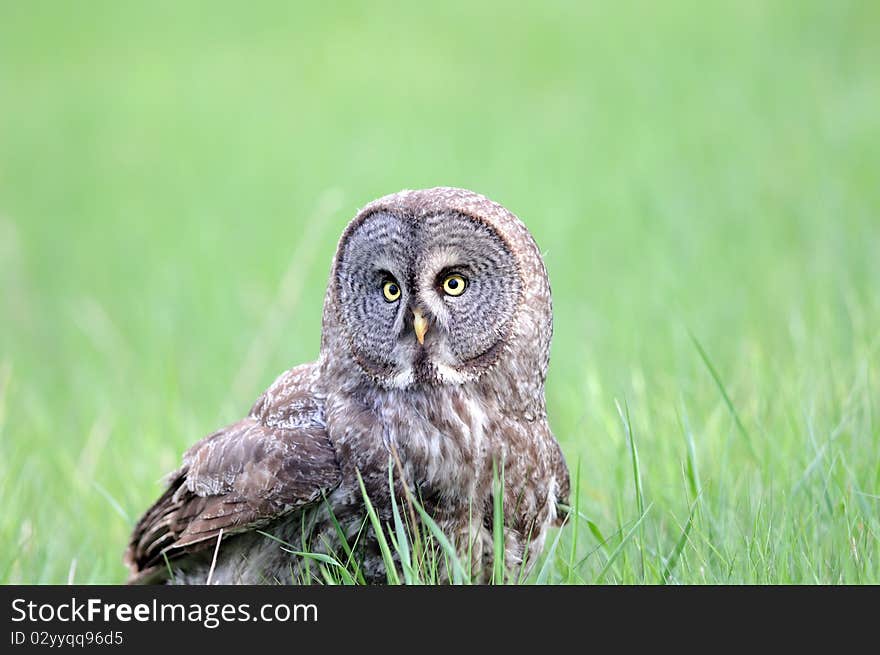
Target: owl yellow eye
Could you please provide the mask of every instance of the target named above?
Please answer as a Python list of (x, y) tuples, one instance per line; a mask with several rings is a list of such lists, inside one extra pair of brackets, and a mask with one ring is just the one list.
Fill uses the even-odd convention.
[(383, 295), (387, 302), (395, 302), (401, 297), (401, 290), (398, 284), (392, 280), (388, 280), (382, 285)]
[(450, 274), (443, 279), (442, 286), (445, 293), (450, 296), (460, 296), (465, 291), (467, 284), (466, 278), (459, 274)]

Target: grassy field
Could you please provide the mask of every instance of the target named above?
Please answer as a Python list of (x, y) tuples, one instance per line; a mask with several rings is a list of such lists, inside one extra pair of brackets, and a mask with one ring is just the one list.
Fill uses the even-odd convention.
[(160, 491), (159, 481), (193, 441), (242, 414), (279, 371), (317, 356), (321, 303), (334, 242), (356, 209), (379, 195), (405, 188), (455, 184), (485, 193), (523, 217), (545, 252), (554, 292), (556, 328), (547, 394), (551, 421), (579, 483), (579, 519), (564, 529), (546, 572), (548, 582), (695, 583), (880, 583), (880, 4), (875, 2), (607, 3), (441, 3), (430, 10), (388, 2), (322, 9), (315, 3), (4, 2), (0, 8), (0, 583), (120, 583), (126, 576), (120, 557), (133, 522)]

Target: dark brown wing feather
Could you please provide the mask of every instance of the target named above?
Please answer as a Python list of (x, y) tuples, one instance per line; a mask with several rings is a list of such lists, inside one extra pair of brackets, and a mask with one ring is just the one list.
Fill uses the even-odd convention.
[(170, 560), (213, 545), (222, 529), (223, 537), (260, 527), (286, 514), (318, 501), (338, 484), (341, 476), (335, 452), (325, 432), (321, 402), (310, 392), (314, 374), (310, 365), (291, 370), (281, 377), (257, 402), (249, 417), (214, 433), (200, 441), (185, 454), (183, 466), (170, 477), (168, 488), (135, 526), (125, 558), (131, 570), (133, 582), (153, 581), (166, 577), (165, 557)]

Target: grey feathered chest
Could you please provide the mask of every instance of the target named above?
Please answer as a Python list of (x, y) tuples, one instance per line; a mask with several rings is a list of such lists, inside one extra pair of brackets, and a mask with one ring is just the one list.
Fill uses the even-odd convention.
[[(338, 527), (357, 552), (358, 564), (367, 582), (385, 581), (384, 563), (371, 529), (365, 521), (364, 504), (357, 474), (359, 470), (367, 493), (384, 525), (392, 525), (390, 496), (393, 484), (400, 511), (405, 511), (404, 483), (443, 530), (453, 540), (471, 555), (475, 580), (485, 580), (492, 568), (493, 461), (498, 475), (503, 468), (507, 491), (505, 501), (505, 558), (509, 567), (521, 567), (524, 558), (534, 557), (541, 550), (547, 526), (556, 518), (556, 484), (552, 448), (538, 448), (539, 458), (525, 457), (520, 439), (540, 443), (550, 436), (542, 419), (528, 422), (501, 413), (494, 399), (464, 388), (450, 394), (431, 389), (418, 393), (370, 393), (358, 399), (330, 394), (322, 411), (315, 407), (314, 420), (325, 420), (326, 430), (341, 462), (341, 480), (322, 506), (294, 513), (267, 525), (264, 531), (300, 549), (332, 554), (345, 560)], [(282, 582), (302, 578), (310, 564), (279, 548), (279, 542), (266, 537), (245, 534), (224, 545), (222, 558), (211, 576), (218, 583)], [(183, 578), (191, 583), (205, 580), (210, 564), (206, 558)], [(302, 526), (309, 528), (304, 543)]]

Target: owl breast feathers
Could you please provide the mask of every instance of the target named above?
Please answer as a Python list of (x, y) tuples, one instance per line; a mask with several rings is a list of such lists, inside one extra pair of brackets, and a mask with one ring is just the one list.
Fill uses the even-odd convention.
[(568, 503), (569, 473), (547, 421), (544, 392), (552, 330), (551, 291), (539, 249), (523, 223), (501, 206), (473, 192), (448, 187), (396, 193), (368, 204), (345, 228), (336, 251), (324, 303), (319, 359), (284, 372), (258, 400), (246, 418), (204, 438), (185, 453), (182, 467), (169, 476), (168, 488), (135, 526), (125, 557), (134, 583), (284, 583), (309, 581), (311, 561), (289, 551), (306, 549), (343, 557), (348, 550), (366, 582), (385, 581), (385, 563), (366, 516), (361, 482), (383, 525), (393, 520), (392, 506), (405, 497), (418, 500), (463, 556), (470, 557), (476, 580), (487, 580), (492, 570), (493, 513), (498, 471), (502, 471), (505, 566), (519, 576), (534, 564), (550, 526), (562, 523), (558, 505)]

